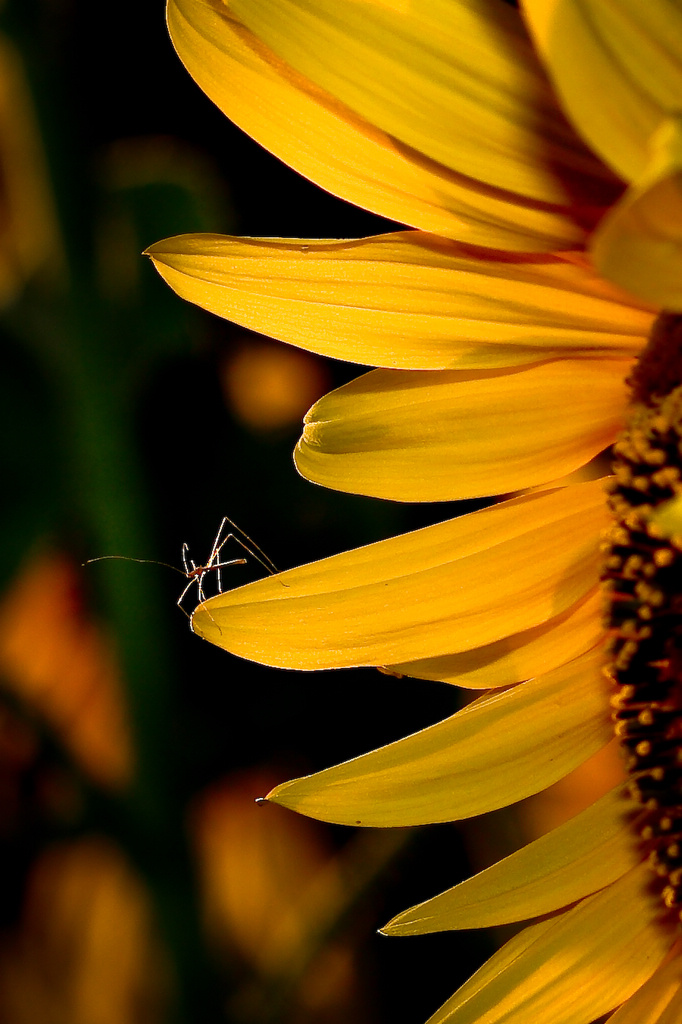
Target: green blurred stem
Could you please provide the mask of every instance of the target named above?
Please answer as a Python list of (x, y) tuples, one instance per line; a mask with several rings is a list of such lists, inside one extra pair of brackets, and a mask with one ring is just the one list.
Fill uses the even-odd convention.
[[(198, 1019), (198, 1009), (210, 999), (211, 984), (199, 926), (193, 869), (187, 848), (178, 759), (178, 721), (172, 689), (166, 623), (159, 614), (160, 601), (153, 570), (116, 561), (107, 561), (88, 568), (96, 576), (104, 614), (115, 636), (132, 724), (136, 765), (132, 784), (119, 801), (117, 839), (144, 874), (156, 903), (163, 941), (171, 954), (177, 975), (178, 1021), (206, 1020), (210, 1010)], [(83, 294), (61, 304), (42, 305), (34, 298), (12, 311), (11, 324), (30, 347), (53, 388), (59, 410), (63, 449), (70, 454), (63, 479), (67, 520), (83, 523), (94, 554), (154, 554), (144, 485), (135, 452), (131, 406), (122, 379), (126, 375), (106, 356), (117, 350), (106, 309)], [(186, 628), (178, 613), (177, 628)]]
[[(63, 291), (36, 286), (4, 317), (3, 326), (31, 352), (54, 397), (60, 450), (67, 453), (63, 468), (62, 516), (65, 525), (87, 537), (88, 555), (128, 554), (154, 558), (155, 549), (146, 499), (148, 493), (137, 456), (133, 422), (135, 395), (129, 375), (136, 353), (145, 346), (144, 326), (155, 313), (143, 299), (126, 309), (105, 301), (98, 291), (94, 258), (98, 211), (91, 173), (92, 154), (85, 150), (86, 126), (75, 127), (64, 82), (66, 77), (62, 41), (73, 39), (75, 10), (37, 0), (6, 0), (2, 13), (3, 28), (21, 50), (32, 89), (58, 209), (67, 263)], [(178, 720), (174, 699), (166, 620), (161, 616), (154, 569), (113, 561), (87, 567), (97, 589), (103, 615), (116, 640), (133, 732), (136, 761), (133, 783), (100, 821), (144, 875), (156, 907), (158, 926), (174, 968), (177, 998), (173, 1024), (209, 1024), (220, 1017), (201, 934), (193, 866), (185, 830)], [(164, 32), (163, 11), (159, 5), (159, 33)], [(178, 613), (177, 628), (187, 628)]]

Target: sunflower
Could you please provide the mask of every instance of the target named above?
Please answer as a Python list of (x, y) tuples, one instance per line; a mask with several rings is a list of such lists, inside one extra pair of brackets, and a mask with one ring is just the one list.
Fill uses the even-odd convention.
[[(302, 348), (379, 367), (321, 399), (309, 412), (295, 458), (302, 474), (325, 486), (405, 501), (511, 496), (484, 510), (269, 577), (201, 604), (191, 620), (196, 633), (238, 655), (287, 669), (369, 666), (485, 691), (451, 718), (349, 763), (276, 787), (269, 799), (327, 822), (398, 827), (468, 818), (533, 795), (562, 778), (608, 743), (613, 734), (610, 702), (631, 778), (577, 816), (473, 878), (396, 917), (384, 930), (398, 935), (532, 920), (436, 1013), (430, 1022), (585, 1024), (613, 1010), (612, 1024), (661, 1024), (682, 1018), (682, 959), (676, 923), (682, 876), (682, 800), (679, 795), (680, 537), (662, 527), (658, 510), (679, 492), (682, 274), (682, 120), (682, 5), (676, 0), (524, 0), (523, 15), (501, 0), (353, 0), (169, 0), (168, 21), (178, 54), (204, 91), (247, 133), (319, 185), (410, 228), (368, 239), (333, 241), (183, 236), (157, 243), (148, 250), (159, 272), (180, 295), (224, 317)], [(612, 444), (617, 458), (612, 479), (566, 480)], [(607, 629), (603, 625), (600, 575), (607, 578)]]

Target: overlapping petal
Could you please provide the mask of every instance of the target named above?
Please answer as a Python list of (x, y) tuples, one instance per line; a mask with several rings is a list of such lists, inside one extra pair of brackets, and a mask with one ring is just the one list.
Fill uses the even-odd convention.
[(509, 689), (485, 694), (448, 719), (404, 739), (314, 775), (284, 783), (269, 794), (268, 799), (309, 816), (340, 824), (371, 826), (403, 826), (458, 820), (494, 810), (540, 791), (560, 779), (610, 740), (612, 733), (603, 684), (600, 680), (601, 653), (598, 649), (543, 676)]
[[(229, 116), (278, 156), (332, 192), (420, 230), (349, 242), (180, 236), (150, 248), (157, 270), (181, 296), (237, 323), (320, 353), (382, 368), (321, 399), (308, 415), (296, 462), (306, 477), (328, 486), (400, 500), (437, 500), (499, 494), (548, 484), (588, 462), (615, 438), (626, 407), (624, 380), (653, 323), (652, 306), (681, 311), (682, 6), (670, 0), (521, 0), (562, 106), (607, 167), (591, 156), (565, 118), (515, 9), (501, 0), (430, 0), (426, 3), (319, 0), (169, 0), (169, 22), (176, 46), (198, 83)], [(365, 665), (492, 690), (444, 722), (355, 760), (276, 788), (269, 798), (313, 817), (350, 824), (399, 826), (469, 817), (535, 794), (582, 762), (610, 738), (597, 595), (599, 532), (607, 517), (600, 482), (524, 495), (475, 514), (284, 572), (204, 602), (191, 617), (194, 631), (227, 650), (274, 666), (309, 669)], [(586, 1024), (620, 1005), (613, 1024), (678, 1024), (680, 960), (661, 966), (675, 941), (631, 833), (630, 805), (615, 791), (572, 821), (479, 875), (399, 916), (387, 929), (403, 933), (486, 925), (554, 913), (516, 936), (434, 1016), (429, 1024)], [(599, 272), (638, 299), (597, 277), (584, 254), (589, 247)]]
[[(622, 426), (627, 400), (625, 381), (631, 363), (618, 360), (577, 360), (563, 359), (510, 370), (421, 372), (392, 370), (375, 370), (324, 396), (306, 413), (304, 431), (294, 454), (300, 474), (317, 483), (340, 490), (405, 501), (434, 501), (486, 496), (542, 485), (571, 473), (609, 446)], [(559, 408), (570, 410), (570, 415), (556, 416)]]
[(637, 179), (643, 172), (648, 161), (647, 149), (650, 138), (667, 116), (678, 112), (682, 93), (682, 8), (669, 0), (619, 0), (616, 4), (600, 0), (523, 0), (523, 7), (536, 44), (571, 120), (595, 152), (626, 181)]
[(643, 172), (600, 224), (591, 245), (596, 264), (606, 276), (645, 300), (669, 311), (682, 311), (682, 118), (676, 117), (663, 121), (652, 137), (648, 153), (649, 161)]
[(650, 978), (674, 942), (675, 930), (661, 922), (655, 896), (649, 890), (650, 873), (645, 865), (640, 865), (609, 886), (556, 917), (530, 926), (510, 941), (481, 968), (426, 1024), (526, 1024), (530, 1021), (550, 1021), (554, 1024), (587, 1024), (621, 1004)]
[(484, 258), (434, 235), (409, 231), (356, 240), (247, 239), (216, 235), (183, 235), (157, 242), (147, 250), (160, 274), (179, 295), (220, 316), (279, 339), (325, 355), (385, 367), (422, 369), (507, 367), (558, 357), (631, 356), (642, 347), (654, 315), (603, 279), (582, 259), (497, 255)]
[[(346, 3), (341, 8), (335, 0), (231, 0), (231, 9), (250, 30), (286, 62), (368, 121), (424, 155), (469, 177), (542, 203), (567, 204), (583, 184), (593, 196), (609, 175), (582, 146), (562, 116), (517, 12), (504, 3), (433, 0), (421, 5)], [(562, 170), (572, 181), (569, 187), (562, 179)]]
[(597, 581), (599, 531), (608, 521), (600, 480), (513, 499), (491, 508), (284, 572), (216, 596), (198, 607), (191, 620), (195, 633), (232, 652), (270, 665), (307, 669), (393, 664), (470, 650), (548, 621), (588, 594)]
[(449, 682), (465, 688), (486, 688), (511, 685), (552, 669), (573, 659), (596, 645), (602, 634), (601, 620), (602, 596), (596, 587), (567, 610), (539, 625), (492, 643), (454, 654), (387, 666), (392, 672), (422, 678)]
[[(492, 188), (434, 161), (355, 113), (337, 97), (325, 92), (282, 61), (234, 17), (232, 6), (220, 0), (168, 0), (168, 24), (176, 50), (199, 85), (227, 116), (282, 160), (329, 191), (393, 220), (474, 244), (518, 251), (548, 251), (581, 245), (585, 237), (585, 227), (599, 218), (593, 198), (561, 210), (514, 195), (504, 174), (499, 188)], [(544, 168), (541, 173), (551, 178), (551, 172)]]
[(550, 913), (577, 901), (612, 883), (641, 862), (642, 856), (633, 833), (633, 820), (641, 808), (626, 798), (621, 788), (616, 788), (567, 822), (464, 882), (396, 916), (382, 929), (386, 934), (399, 935), (420, 934), (449, 929), (479, 928), (515, 922)]
[[(609, 1024), (677, 1024), (682, 1018), (682, 957), (671, 954), (645, 984), (626, 1001), (609, 1019)], [(676, 953), (682, 952), (678, 941)]]

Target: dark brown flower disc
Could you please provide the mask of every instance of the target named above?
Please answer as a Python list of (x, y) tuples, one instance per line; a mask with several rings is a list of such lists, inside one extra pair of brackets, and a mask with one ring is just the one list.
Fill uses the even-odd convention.
[(614, 473), (609, 500), (614, 522), (606, 536), (603, 575), (607, 599), (608, 658), (606, 672), (615, 689), (612, 700), (615, 731), (625, 752), (631, 792), (646, 810), (641, 836), (650, 850), (650, 863), (662, 880), (665, 905), (682, 915), (682, 641), (682, 536), (666, 536), (652, 516), (659, 506), (682, 493), (682, 317), (665, 314), (658, 319), (651, 338), (629, 380), (632, 392), (628, 421), (614, 448)]

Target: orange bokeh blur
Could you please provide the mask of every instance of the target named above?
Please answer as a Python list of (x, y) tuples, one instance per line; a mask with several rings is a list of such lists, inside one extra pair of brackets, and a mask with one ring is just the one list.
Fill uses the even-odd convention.
[(130, 732), (119, 674), (112, 648), (100, 629), (87, 617), (80, 599), (80, 578), (76, 567), (66, 556), (53, 552), (44, 552), (33, 557), (26, 563), (0, 603), (0, 685), (13, 693), (54, 732), (82, 770), (94, 781), (108, 787), (121, 787), (131, 778), (133, 763)]
[(145, 889), (115, 846), (103, 838), (95, 837), (49, 847), (37, 860), (30, 871), (20, 926), (4, 934), (0, 948), (0, 1019), (15, 1024), (151, 1024), (162, 1020), (169, 987), (168, 973), (153, 933), (151, 909)]
[(192, 830), (197, 846), (202, 885), (204, 925), (214, 947), (242, 965), (243, 981), (235, 990), (230, 1009), (236, 1020), (266, 1019), (265, 1006), (275, 993), (287, 992), (288, 1010), (282, 1019), (299, 1022), (342, 1022), (362, 1019), (356, 966), (351, 945), (331, 935), (348, 898), (336, 857), (330, 847), (323, 826), (270, 804), (259, 806), (254, 802), (278, 781), (267, 773), (256, 771), (230, 778), (210, 789), (196, 801), (192, 813)]
[(221, 379), (226, 402), (235, 418), (250, 430), (271, 431), (286, 428), (299, 423), (307, 410), (330, 386), (327, 368), (321, 359), (307, 352), (254, 336), (245, 336), (245, 340), (222, 362)]

